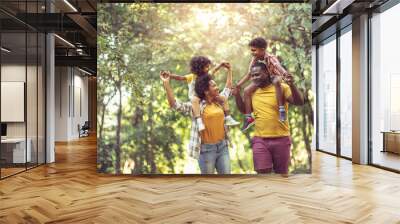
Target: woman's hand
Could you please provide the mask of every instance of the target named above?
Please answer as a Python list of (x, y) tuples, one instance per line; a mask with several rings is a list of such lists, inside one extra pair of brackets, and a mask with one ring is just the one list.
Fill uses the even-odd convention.
[(225, 62), (221, 62), (217, 67), (219, 68), (224, 67), (225, 67)]
[(228, 62), (224, 62), (224, 67), (228, 69), (229, 71), (231, 68), (231, 64)]
[(170, 73), (167, 71), (160, 71), (160, 77), (163, 82), (169, 82), (170, 80)]

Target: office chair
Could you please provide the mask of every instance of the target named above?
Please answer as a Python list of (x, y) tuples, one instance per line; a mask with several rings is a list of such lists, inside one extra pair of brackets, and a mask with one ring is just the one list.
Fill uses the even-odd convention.
[(79, 124), (78, 126), (79, 132), (79, 138), (82, 137), (86, 137), (90, 134), (88, 132), (90, 128), (90, 124), (89, 121), (85, 121), (84, 125), (81, 125), (83, 126), (79, 128)]

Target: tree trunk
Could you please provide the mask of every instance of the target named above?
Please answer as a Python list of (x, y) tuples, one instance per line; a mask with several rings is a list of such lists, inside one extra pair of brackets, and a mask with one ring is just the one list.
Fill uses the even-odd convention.
[[(118, 80), (116, 83), (119, 96), (119, 100), (117, 116), (116, 138), (115, 153), (116, 156), (115, 167), (116, 174), (120, 174), (120, 163), (121, 157), (120, 159), (121, 150), (120, 145), (121, 139), (120, 132), (121, 134), (121, 129), (122, 109), (122, 101), (121, 80)], [(120, 77), (121, 77), (119, 73), (118, 75)]]
[(151, 100), (149, 104), (149, 119), (148, 126), (149, 124), (148, 143), (149, 147), (148, 148), (148, 157), (149, 161), (147, 161), (149, 165), (150, 163), (151, 173), (155, 173), (157, 172), (157, 168), (155, 162), (155, 157), (154, 148), (153, 146), (155, 145), (153, 141), (153, 118), (152, 120), (153, 114), (153, 108), (151, 103), (154, 100), (153, 89), (151, 91)]
[(102, 145), (103, 133), (104, 122), (105, 112), (106, 105), (105, 104), (101, 104), (101, 117), (99, 125), (99, 131), (98, 138), (99, 146), (101, 146)]
[(244, 166), (242, 161), (240, 160), (238, 150), (236, 150), (236, 156), (238, 164), (241, 170), (246, 171), (245, 167)]
[[(101, 117), (99, 125), (99, 132), (97, 141), (98, 153), (98, 161), (101, 165), (101, 167), (104, 167), (105, 162), (106, 158), (106, 149), (104, 148), (103, 139), (103, 128), (104, 124), (105, 108), (106, 106), (103, 104), (101, 104)], [(103, 170), (102, 172), (104, 172)]]
[(301, 128), (305, 144), (306, 149), (308, 156), (308, 161), (311, 169), (312, 158), (311, 157), (311, 145), (309, 137), (307, 133), (307, 114), (305, 106), (303, 106), (302, 111), (302, 123)]

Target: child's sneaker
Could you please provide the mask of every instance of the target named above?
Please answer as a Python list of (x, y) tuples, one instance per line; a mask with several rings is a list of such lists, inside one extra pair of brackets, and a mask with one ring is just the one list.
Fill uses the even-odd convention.
[(247, 117), (246, 116), (244, 123), (244, 124), (241, 130), (242, 130), (242, 132), (246, 131), (248, 129), (252, 126), (254, 125), (255, 119), (251, 116)]
[(233, 126), (238, 125), (241, 123), (235, 120), (229, 115), (225, 117), (225, 124), (228, 126)]
[(201, 131), (205, 130), (205, 127), (201, 118), (200, 117), (196, 119), (197, 124), (199, 129), (199, 131)]
[(282, 122), (286, 121), (286, 112), (284, 106), (279, 106), (279, 120)]

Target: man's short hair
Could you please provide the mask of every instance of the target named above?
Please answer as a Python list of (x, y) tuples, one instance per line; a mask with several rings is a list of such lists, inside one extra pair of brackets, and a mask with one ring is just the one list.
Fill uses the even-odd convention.
[(210, 82), (212, 79), (210, 75), (204, 75), (197, 78), (195, 84), (195, 92), (200, 99), (204, 100), (205, 98), (205, 91), (209, 90)]
[(255, 67), (259, 67), (263, 70), (267, 72), (267, 67), (264, 61), (259, 61), (261, 60), (257, 61), (252, 65), (251, 69), (253, 69)]
[(204, 69), (207, 65), (211, 64), (211, 60), (206, 57), (202, 56), (196, 56), (191, 58), (190, 64), (191, 72), (198, 76), (205, 75), (204, 70)]
[(260, 37), (256, 37), (258, 38), (255, 38), (249, 42), (249, 46), (251, 47), (260, 48), (266, 49), (267, 47), (267, 42), (264, 38)]

